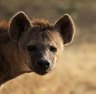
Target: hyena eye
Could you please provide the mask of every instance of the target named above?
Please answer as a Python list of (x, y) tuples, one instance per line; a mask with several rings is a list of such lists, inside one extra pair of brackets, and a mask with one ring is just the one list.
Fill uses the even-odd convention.
[(57, 48), (53, 46), (50, 46), (50, 51), (55, 52), (57, 51)]
[(37, 50), (37, 46), (35, 45), (30, 45), (26, 48), (28, 48), (28, 51), (36, 51)]

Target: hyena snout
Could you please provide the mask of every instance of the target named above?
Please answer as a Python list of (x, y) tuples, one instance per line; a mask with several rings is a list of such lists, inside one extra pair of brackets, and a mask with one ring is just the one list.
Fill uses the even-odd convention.
[(49, 61), (45, 59), (40, 59), (36, 62), (38, 63), (36, 64), (38, 68), (42, 70), (42, 71), (46, 71), (50, 66), (51, 65)]
[(34, 71), (35, 72), (40, 75), (43, 75), (51, 71), (52, 67), (51, 61), (48, 60), (43, 58), (41, 58), (36, 61), (34, 67), (33, 65)]

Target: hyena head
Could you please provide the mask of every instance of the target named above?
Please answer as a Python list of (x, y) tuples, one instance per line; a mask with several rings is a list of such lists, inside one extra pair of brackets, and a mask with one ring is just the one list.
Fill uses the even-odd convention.
[(14, 16), (13, 17), (10, 22), (9, 31), (10, 38), (18, 42), (18, 47), (20, 51), (26, 60), (27, 65), (28, 65), (31, 70), (38, 74), (43, 75), (49, 72), (54, 69), (56, 63), (62, 52), (63, 52), (64, 44), (70, 43), (73, 37), (74, 29), (73, 21), (72, 21), (71, 17), (67, 14), (66, 14), (62, 17), (54, 24), (53, 25), (44, 20), (40, 20), (30, 21), (26, 14), (23, 12), (19, 12)]

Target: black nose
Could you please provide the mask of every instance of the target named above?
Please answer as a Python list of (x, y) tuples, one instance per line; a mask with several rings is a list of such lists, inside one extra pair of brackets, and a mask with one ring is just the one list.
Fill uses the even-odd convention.
[(49, 68), (50, 67), (50, 63), (46, 60), (40, 59), (37, 61), (37, 66), (42, 69), (45, 70)]

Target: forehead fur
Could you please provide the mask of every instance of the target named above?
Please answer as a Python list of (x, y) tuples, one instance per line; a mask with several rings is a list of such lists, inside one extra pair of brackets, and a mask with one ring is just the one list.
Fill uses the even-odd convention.
[(59, 46), (63, 44), (62, 38), (59, 32), (57, 32), (57, 31), (54, 26), (55, 25), (50, 24), (47, 20), (43, 19), (34, 19), (36, 20), (32, 21), (32, 26), (33, 26), (31, 30), (30, 29), (31, 33), (30, 31), (29, 35), (31, 38), (33, 42), (33, 43), (37, 43), (38, 45), (38, 41), (40, 43), (45, 43), (46, 44), (50, 42), (54, 42)]
[(43, 19), (36, 19), (32, 21), (32, 24), (34, 28), (38, 28), (44, 30), (54, 30), (54, 26), (52, 24), (47, 21), (49, 20)]

